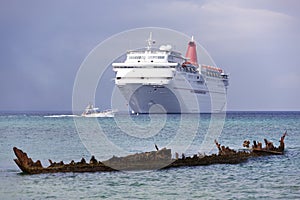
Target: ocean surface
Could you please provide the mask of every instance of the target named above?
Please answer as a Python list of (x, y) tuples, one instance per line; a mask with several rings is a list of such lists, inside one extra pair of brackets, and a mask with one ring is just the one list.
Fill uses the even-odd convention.
[[(37, 112), (29, 113), (0, 113), (0, 199), (164, 199), (300, 199), (300, 112), (227, 112), (223, 125), (218, 133), (210, 132), (212, 116), (208, 114), (194, 115), (142, 115), (125, 116), (121, 115), (114, 118), (85, 118), (73, 116), (69, 113)], [(67, 163), (72, 160), (79, 161), (83, 156), (88, 162), (92, 154), (99, 160), (104, 160), (114, 155), (119, 156), (138, 152), (155, 150), (155, 143), (159, 148), (172, 147), (172, 154), (175, 154), (173, 147), (180, 155), (207, 154), (216, 153), (217, 149), (212, 144), (216, 138), (221, 144), (236, 149), (243, 149), (242, 144), (245, 139), (261, 141), (266, 138), (278, 146), (280, 137), (287, 130), (285, 141), (286, 153), (281, 156), (273, 156), (251, 159), (244, 163), (233, 165), (223, 164), (162, 170), (100, 173), (65, 173), (30, 175), (24, 175), (13, 161), (15, 157), (12, 150), (14, 146), (22, 149), (35, 161), (39, 158), (44, 166), (48, 166), (48, 159), (58, 162), (62, 160)], [(218, 119), (215, 124), (222, 125)], [(203, 148), (207, 152), (202, 152)]]

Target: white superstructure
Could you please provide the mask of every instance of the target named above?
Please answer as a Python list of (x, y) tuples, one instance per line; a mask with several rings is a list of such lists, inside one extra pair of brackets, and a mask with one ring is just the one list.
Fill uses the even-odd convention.
[(116, 73), (115, 79), (115, 83), (128, 102), (132, 110), (136, 113), (147, 113), (152, 112), (159, 113), (163, 112), (170, 113), (207, 113), (224, 111), (226, 104), (226, 97), (228, 82), (228, 76), (222, 69), (205, 65), (199, 65), (197, 61), (196, 46), (193, 39), (189, 42), (187, 52), (185, 57), (180, 53), (172, 50), (171, 45), (165, 45), (158, 48), (152, 48), (153, 41), (150, 34), (148, 41), (148, 46), (144, 49), (128, 51), (125, 62), (112, 64), (113, 69)]

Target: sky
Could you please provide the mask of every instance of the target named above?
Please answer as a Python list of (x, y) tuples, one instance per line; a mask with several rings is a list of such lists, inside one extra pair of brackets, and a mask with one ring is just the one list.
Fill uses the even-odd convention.
[(70, 111), (72, 107), (72, 95), (75, 78), (81, 64), (92, 49), (111, 36), (130, 29), (146, 27), (161, 27), (175, 30), (194, 37), (210, 54), (216, 64), (230, 74), (230, 85), (228, 91), (228, 97), (227, 110), (238, 111), (287, 111), (300, 110), (300, 2), (296, 0), (205, 0), (195, 1), (177, 0), (173, 1), (161, 0), (143, 1), (139, 0), (117, 1), (78, 1), (64, 0), (42, 1), (0, 0), (0, 111)]

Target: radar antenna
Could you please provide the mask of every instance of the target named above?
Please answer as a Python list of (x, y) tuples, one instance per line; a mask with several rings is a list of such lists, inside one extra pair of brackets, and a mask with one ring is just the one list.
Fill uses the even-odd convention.
[(147, 49), (150, 50), (152, 46), (152, 44), (155, 44), (155, 40), (152, 39), (152, 33), (151, 31), (148, 39), (149, 40), (146, 40), (148, 44)]

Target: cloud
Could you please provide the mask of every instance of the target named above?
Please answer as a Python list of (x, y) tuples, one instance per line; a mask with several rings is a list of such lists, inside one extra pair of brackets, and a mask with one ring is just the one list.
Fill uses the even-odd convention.
[[(264, 9), (245, 8), (227, 4), (213, 2), (206, 4), (201, 7), (201, 11), (203, 11), (203, 15), (210, 16), (209, 21), (215, 26), (223, 28), (224, 32), (227, 29), (233, 29), (233, 32), (241, 34), (244, 36), (251, 36), (255, 34), (260, 34), (265, 32), (274, 31), (289, 22), (294, 18), (285, 14)], [(238, 34), (230, 34), (235, 38)]]

